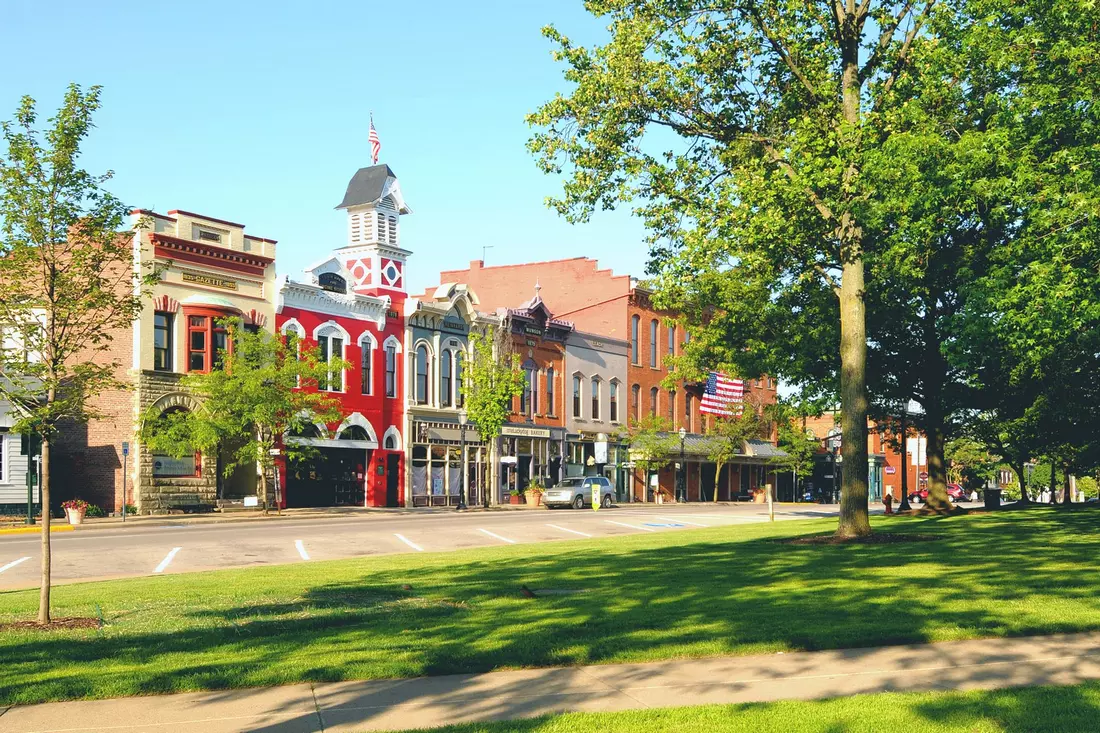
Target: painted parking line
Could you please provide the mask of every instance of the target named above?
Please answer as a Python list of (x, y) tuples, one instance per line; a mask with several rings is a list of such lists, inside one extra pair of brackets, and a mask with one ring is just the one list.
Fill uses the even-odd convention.
[(477, 530), (489, 536), (504, 542), (515, 545), (516, 541), (500, 535), (483, 528), (480, 528)]
[(18, 559), (0, 567), (0, 574), (30, 559), (30, 556), (26, 556)]
[(295, 541), (295, 545), (302, 559), (307, 561), (310, 560), (310, 557), (304, 546), (303, 541), (299, 539)]
[(664, 517), (656, 517), (659, 519), (682, 524), (689, 525), (697, 527), (710, 527), (714, 525), (702, 524), (678, 518)]
[(589, 538), (593, 536), (593, 535), (582, 532), (575, 530), (563, 527), (553, 524), (547, 524), (546, 526), (565, 532), (566, 532)]
[(175, 556), (182, 548), (180, 547), (174, 547), (153, 571), (156, 574), (162, 573), (170, 564)]
[(656, 529), (649, 527), (624, 523), (611, 520), (605, 520), (605, 522), (633, 529), (650, 532), (655, 532)]
[(416, 551), (423, 552), (424, 550), (422, 547), (411, 541), (402, 534), (398, 533), (394, 535), (401, 541)]

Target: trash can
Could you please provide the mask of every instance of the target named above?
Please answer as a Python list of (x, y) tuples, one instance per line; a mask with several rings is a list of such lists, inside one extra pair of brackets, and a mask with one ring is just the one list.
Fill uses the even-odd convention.
[(999, 509), (1002, 490), (1000, 489), (987, 489), (983, 492), (984, 496), (984, 504), (986, 509)]

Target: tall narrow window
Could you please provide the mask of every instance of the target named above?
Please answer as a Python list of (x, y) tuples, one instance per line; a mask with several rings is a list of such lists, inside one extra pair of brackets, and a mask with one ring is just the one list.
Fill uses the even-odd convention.
[[(320, 352), (320, 361), (327, 364), (336, 359), (341, 359), (343, 354), (343, 339), (335, 336), (318, 335), (317, 339)], [(343, 391), (343, 370), (329, 370), (325, 376), (319, 382), (319, 389), (328, 391), (339, 392)]]
[(463, 356), (462, 352), (456, 352), (454, 356), (455, 361), (454, 372), (454, 376), (456, 396), (456, 406), (460, 407), (464, 407), (464, 389), (462, 367), (463, 369)]
[(657, 368), (658, 364), (658, 340), (659, 336), (658, 332), (659, 326), (657, 319), (652, 319), (650, 326), (650, 366), (653, 368)]
[[(317, 339), (319, 351), (320, 362), (327, 364), (330, 357), (330, 351), (329, 340), (327, 336), (318, 336)], [(329, 386), (328, 374), (320, 377), (318, 386), (320, 390), (328, 390)]]
[(188, 371), (195, 372), (204, 372), (208, 370), (207, 359), (207, 344), (208, 318), (204, 316), (189, 316), (188, 321)]
[(531, 388), (531, 414), (539, 414), (539, 383), (538, 385), (539, 370), (533, 365), (529, 371), (529, 380)]
[(554, 389), (554, 381), (555, 375), (553, 367), (548, 367), (546, 371), (546, 385), (547, 407), (546, 405), (547, 414), (552, 416), (556, 414), (555, 410)]
[(657, 387), (653, 387), (650, 391), (650, 397), (651, 401), (650, 406), (650, 415), (655, 417), (658, 413), (659, 391)]
[(530, 415), (529, 411), (531, 407), (532, 382), (533, 370), (525, 368), (523, 371), (523, 387), (520, 396), (520, 406), (519, 413), (525, 416)]
[(416, 348), (415, 357), (416, 382), (415, 385), (415, 399), (418, 404), (426, 404), (428, 401), (428, 388), (429, 384), (428, 375), (428, 352), (426, 346), (421, 345)]
[(609, 387), (609, 420), (614, 423), (619, 421), (618, 408), (618, 394), (619, 382), (612, 380)]
[(676, 336), (675, 338), (676, 328), (675, 324), (671, 323), (667, 325), (667, 354), (670, 356), (674, 356), (675, 352), (675, 348)]
[(361, 347), (361, 394), (370, 396), (373, 392), (372, 369), (373, 348), (371, 342), (363, 339)]
[(393, 398), (397, 396), (396, 381), (396, 371), (397, 367), (396, 348), (394, 345), (390, 344), (385, 347), (385, 389), (386, 397)]
[(214, 321), (211, 332), (213, 349), (212, 353), (213, 365), (213, 369), (221, 369), (223, 365), (226, 354), (229, 349), (228, 338), (227, 332), (225, 326), (221, 323)]
[(580, 375), (574, 375), (573, 380), (573, 392), (572, 396), (573, 406), (573, 418), (580, 418), (582, 413), (581, 396), (581, 391), (582, 379)]
[(591, 417), (592, 420), (600, 420), (600, 380), (594, 376), (591, 381), (591, 406), (592, 410)]
[(676, 417), (676, 390), (669, 390), (667, 399), (668, 401), (667, 410), (670, 426), (674, 425)]
[(636, 422), (640, 420), (640, 386), (636, 384), (631, 387), (631, 409), (633, 420)]
[(174, 318), (174, 314), (163, 312), (156, 312), (154, 316), (154, 371), (172, 371), (172, 329)]
[(692, 394), (688, 393), (685, 400), (685, 413), (683, 427), (689, 432), (693, 432), (693, 408), (694, 398)]
[(639, 338), (639, 328), (640, 320), (639, 316), (635, 315), (631, 319), (631, 353), (632, 363), (636, 365), (640, 365)]
[(449, 350), (444, 350), (441, 355), (440, 362), (440, 398), (442, 406), (450, 406), (452, 401), (452, 352)]

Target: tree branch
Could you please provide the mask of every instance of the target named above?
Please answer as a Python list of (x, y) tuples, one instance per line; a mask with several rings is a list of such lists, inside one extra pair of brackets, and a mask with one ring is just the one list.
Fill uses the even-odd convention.
[(888, 94), (899, 77), (907, 62), (913, 41), (920, 30), (931, 9), (935, 4), (937, 0), (928, 0), (920, 14), (914, 21), (913, 25), (908, 32), (902, 45), (890, 76), (884, 85), (881, 94), (880, 99)]
[(746, 7), (747, 12), (753, 19), (759, 30), (792, 73), (806, 89), (815, 105), (819, 102), (819, 96), (816, 90), (802, 70), (795, 62), (785, 47), (767, 25), (755, 5), (751, 4)]
[(881, 32), (878, 43), (860, 72), (860, 81), (868, 79), (878, 65), (882, 63), (882, 55), (890, 43), (897, 29), (909, 14), (917, 0), (906, 0), (906, 4), (890, 24), (884, 27)]

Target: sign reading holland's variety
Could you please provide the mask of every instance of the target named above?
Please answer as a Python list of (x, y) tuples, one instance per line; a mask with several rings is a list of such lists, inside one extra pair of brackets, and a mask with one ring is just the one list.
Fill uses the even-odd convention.
[(185, 272), (182, 275), (183, 281), (227, 290), (238, 291), (238, 285), (236, 281), (204, 275)]

